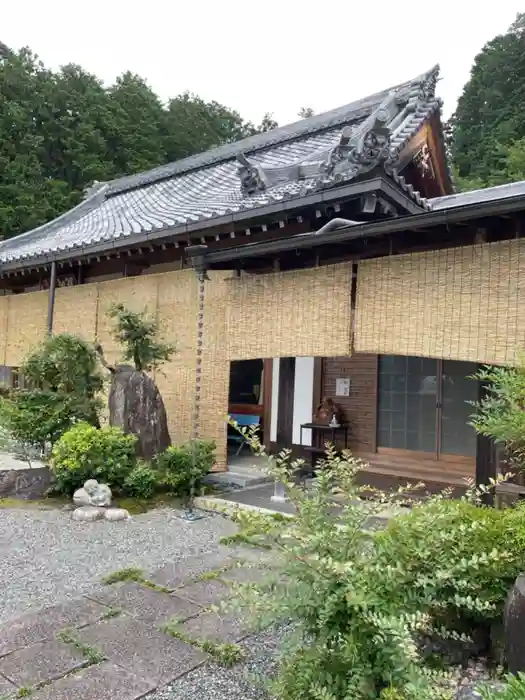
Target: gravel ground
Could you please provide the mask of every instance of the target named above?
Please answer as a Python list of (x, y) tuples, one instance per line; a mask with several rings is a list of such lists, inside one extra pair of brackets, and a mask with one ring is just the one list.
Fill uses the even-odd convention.
[(168, 562), (218, 549), (220, 537), (235, 531), (236, 527), (228, 520), (220, 516), (208, 516), (191, 524), (180, 519), (178, 511), (171, 509), (161, 509), (135, 516), (128, 522), (73, 522), (69, 511), (57, 509), (18, 509), (0, 509), (0, 623), (27, 611), (56, 603), (63, 599), (77, 597), (99, 583), (101, 578), (110, 573), (123, 568), (136, 567), (151, 571)]

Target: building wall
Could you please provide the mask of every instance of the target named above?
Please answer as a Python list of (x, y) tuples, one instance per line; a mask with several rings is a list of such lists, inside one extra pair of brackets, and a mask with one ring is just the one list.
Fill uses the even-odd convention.
[[(351, 428), (349, 439), (350, 447), (357, 452), (374, 452), (376, 448), (377, 383), (378, 355), (357, 353), (352, 356), (328, 357), (323, 360), (322, 379), (322, 396), (327, 396), (332, 398), (340, 405)], [(336, 396), (336, 382), (338, 378), (350, 378), (350, 395), (346, 397)]]

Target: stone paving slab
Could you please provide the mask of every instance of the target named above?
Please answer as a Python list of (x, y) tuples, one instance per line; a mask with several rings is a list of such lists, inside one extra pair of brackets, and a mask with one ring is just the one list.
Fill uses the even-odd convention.
[(0, 628), (0, 657), (13, 651), (39, 641), (54, 638), (57, 632), (67, 627), (79, 627), (93, 623), (101, 619), (108, 611), (107, 607), (93, 601), (82, 598), (70, 602), (49, 607), (37, 612), (30, 613), (3, 624)]
[(168, 636), (158, 631), (150, 625), (129, 617), (121, 617), (103, 621), (78, 631), (77, 636), (82, 642), (93, 646), (99, 650), (111, 661), (158, 685), (167, 683), (177, 678), (203, 663), (206, 657), (203, 653), (177, 639)]
[(0, 698), (6, 697), (10, 697), (12, 693), (16, 692), (17, 690), (16, 686), (14, 685), (4, 677), (0, 675)]
[(233, 642), (237, 642), (244, 638), (249, 632), (247, 624), (232, 615), (219, 615), (213, 612), (204, 612), (198, 617), (187, 620), (182, 626), (183, 631), (191, 639), (197, 640), (204, 639), (220, 643)]
[(174, 595), (187, 598), (191, 601), (193, 601), (204, 608), (208, 607), (228, 598), (231, 594), (231, 588), (219, 579), (210, 579), (208, 580), (202, 580), (185, 586), (175, 591)]
[(30, 700), (138, 700), (154, 689), (155, 685), (149, 681), (139, 678), (127, 670), (110, 662), (104, 663), (84, 669), (58, 681), (32, 694)]
[(237, 560), (232, 557), (230, 552), (220, 552), (222, 551), (187, 558), (178, 562), (169, 563), (161, 567), (154, 572), (151, 577), (151, 581), (172, 591), (198, 578), (200, 575), (226, 567), (234, 566)]
[(251, 566), (238, 566), (229, 570), (223, 574), (221, 574), (221, 579), (225, 581), (239, 583), (259, 583), (267, 579), (268, 579), (270, 571)]
[(137, 618), (156, 626), (173, 618), (183, 621), (198, 614), (201, 610), (200, 606), (190, 600), (158, 591), (135, 582), (127, 582), (120, 584), (116, 584), (99, 589), (87, 595), (91, 598), (110, 607), (125, 611)]
[(59, 678), (86, 665), (86, 660), (77, 649), (58, 640), (50, 640), (43, 642), (39, 642), (23, 649), (18, 650), (0, 659), (0, 673), (19, 687), (28, 687)]

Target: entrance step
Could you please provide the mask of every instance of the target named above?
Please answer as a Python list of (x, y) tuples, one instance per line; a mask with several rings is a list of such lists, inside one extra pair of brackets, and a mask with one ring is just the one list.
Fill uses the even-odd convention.
[(256, 465), (252, 466), (244, 465), (235, 465), (232, 469), (226, 472), (216, 472), (208, 474), (204, 479), (205, 483), (225, 487), (231, 487), (244, 488), (264, 484), (273, 483), (273, 479), (265, 472), (259, 469)]

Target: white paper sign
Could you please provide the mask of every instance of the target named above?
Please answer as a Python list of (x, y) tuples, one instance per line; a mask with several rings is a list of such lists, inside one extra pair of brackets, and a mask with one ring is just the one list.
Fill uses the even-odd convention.
[(346, 397), (350, 395), (350, 378), (336, 378), (336, 396), (341, 397)]

